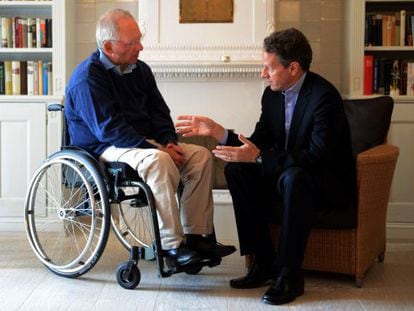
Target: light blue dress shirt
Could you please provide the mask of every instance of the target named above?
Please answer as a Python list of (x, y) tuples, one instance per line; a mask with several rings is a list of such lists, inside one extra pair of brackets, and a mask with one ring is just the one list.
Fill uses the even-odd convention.
[(292, 118), (296, 104), (299, 93), (304, 81), (305, 77), (306, 77), (306, 73), (302, 75), (302, 76), (297, 82), (288, 89), (281, 92), (284, 96), (285, 106), (285, 129), (286, 137), (285, 144), (285, 148), (286, 150), (287, 146), (289, 134)]
[(113, 64), (110, 60), (103, 52), (100, 48), (99, 50), (99, 54), (100, 52), (99, 59), (102, 63), (104, 65), (105, 69), (109, 70), (114, 69), (116, 73), (117, 73), (120, 75), (127, 74), (132, 72), (132, 70), (136, 68), (136, 64), (128, 64), (125, 70), (122, 73), (120, 66), (118, 65)]

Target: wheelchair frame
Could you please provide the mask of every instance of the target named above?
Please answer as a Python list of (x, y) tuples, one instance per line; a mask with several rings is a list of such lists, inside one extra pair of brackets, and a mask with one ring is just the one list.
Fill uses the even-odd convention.
[[(108, 240), (110, 225), (122, 244), (130, 253), (130, 259), (118, 266), (116, 277), (119, 284), (126, 289), (133, 289), (139, 284), (141, 276), (138, 266), (139, 260), (156, 260), (160, 277), (168, 277), (175, 273), (184, 272), (188, 274), (198, 274), (204, 266), (212, 267), (220, 264), (221, 258), (205, 259), (199, 264), (191, 266), (168, 266), (165, 262), (165, 253), (162, 249), (156, 210), (152, 190), (138, 175), (136, 171), (123, 162), (110, 162), (102, 164), (86, 151), (80, 148), (66, 145), (68, 138), (66, 123), (63, 113), (64, 106), (60, 104), (49, 105), (48, 110), (61, 112), (63, 120), (62, 145), (61, 150), (50, 155), (34, 174), (27, 192), (25, 204), (25, 227), (29, 242), (37, 257), (49, 270), (58, 275), (71, 278), (79, 277), (92, 269), (102, 255)], [(124, 189), (135, 190), (133, 194), (126, 194)]]

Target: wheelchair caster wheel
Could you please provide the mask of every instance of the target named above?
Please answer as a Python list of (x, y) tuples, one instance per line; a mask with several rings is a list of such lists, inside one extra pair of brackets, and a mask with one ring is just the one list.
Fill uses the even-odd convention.
[(125, 262), (121, 264), (118, 267), (116, 275), (118, 284), (122, 287), (126, 289), (132, 289), (136, 288), (139, 283), (141, 278), (141, 274), (138, 268), (135, 264), (131, 264), (130, 262)]
[(196, 265), (196, 266), (189, 267), (184, 270), (186, 274), (191, 275), (195, 275), (199, 273), (202, 269), (202, 266), (200, 266)]

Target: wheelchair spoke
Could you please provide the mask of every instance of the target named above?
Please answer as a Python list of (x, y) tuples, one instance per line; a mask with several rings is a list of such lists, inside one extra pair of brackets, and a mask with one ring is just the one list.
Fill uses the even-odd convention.
[(72, 151), (62, 151), (47, 160), (36, 172), (31, 183), (25, 205), (25, 217), (26, 229), (30, 243), (37, 256), (49, 269), (58, 274), (66, 276), (77, 276), (85, 273), (94, 266), (101, 255), (106, 244), (108, 235), (110, 214), (107, 188), (97, 168), (89, 158)]

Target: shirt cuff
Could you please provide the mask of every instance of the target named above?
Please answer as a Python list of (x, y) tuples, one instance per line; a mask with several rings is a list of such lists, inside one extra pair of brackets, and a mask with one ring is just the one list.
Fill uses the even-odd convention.
[(228, 137), (228, 131), (226, 128), (224, 134), (223, 138), (218, 142), (222, 145), (225, 145), (227, 141)]

